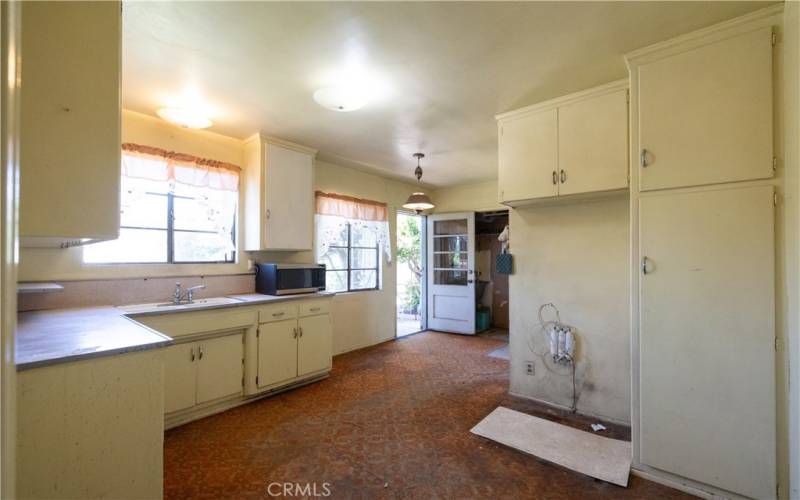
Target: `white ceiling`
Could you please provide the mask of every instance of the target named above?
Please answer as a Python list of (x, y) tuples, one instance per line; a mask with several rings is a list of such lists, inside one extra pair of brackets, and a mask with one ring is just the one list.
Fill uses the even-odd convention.
[[(424, 3), (388, 2), (366, 3), (126, 2), (124, 8), (123, 77), (123, 107), (148, 114), (188, 94), (206, 104), (216, 132), (242, 138), (258, 131), (319, 149), (321, 159), (413, 180), (414, 152), (423, 151), (424, 182), (437, 186), (471, 183), (496, 178), (497, 137), (494, 114), (627, 76), (623, 53), (766, 6), (757, 2), (656, 2)], [(333, 83), (337, 71), (356, 64), (382, 82), (383, 95), (356, 112), (340, 113), (321, 108), (311, 99), (315, 89)]]

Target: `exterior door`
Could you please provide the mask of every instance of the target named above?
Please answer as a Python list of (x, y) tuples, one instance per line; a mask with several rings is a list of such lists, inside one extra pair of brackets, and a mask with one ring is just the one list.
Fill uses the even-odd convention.
[(449, 214), (433, 215), (428, 218), (428, 301), (427, 305), (428, 325), (429, 329), (468, 334), (475, 334), (475, 271), (474, 212)]
[(295, 319), (281, 321), (260, 324), (258, 338), (258, 387), (264, 387), (297, 377), (297, 323)]
[(331, 365), (332, 340), (329, 314), (324, 314), (300, 318), (298, 323), (300, 330), (297, 349), (298, 365), (298, 377), (311, 373), (323, 370), (330, 369)]
[(640, 457), (643, 464), (753, 498), (769, 498), (775, 495), (776, 474), (775, 327), (774, 214), (772, 185), (641, 197), (640, 202), (641, 299), (640, 306)]
[(165, 393), (164, 398), (165, 414), (189, 408), (195, 405), (197, 343), (187, 343), (170, 346), (164, 349), (165, 383)]
[(197, 389), (197, 400), (198, 404), (242, 393), (243, 345), (242, 333), (201, 341), (198, 346)]

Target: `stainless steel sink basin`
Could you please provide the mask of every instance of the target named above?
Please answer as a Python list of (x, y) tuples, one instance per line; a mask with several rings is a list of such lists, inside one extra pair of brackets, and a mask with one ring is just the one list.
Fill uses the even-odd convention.
[(175, 304), (171, 302), (152, 303), (119, 306), (117, 307), (126, 313), (138, 313), (171, 310), (189, 310), (197, 308), (209, 307), (228, 304), (238, 303), (243, 302), (238, 299), (227, 297), (216, 297), (212, 298), (197, 299), (190, 303)]

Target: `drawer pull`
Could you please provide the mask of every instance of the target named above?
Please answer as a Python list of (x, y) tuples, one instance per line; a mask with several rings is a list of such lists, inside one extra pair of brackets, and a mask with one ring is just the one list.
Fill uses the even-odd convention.
[(322, 309), (319, 307), (314, 307), (309, 309), (311, 310), (309, 311), (314, 312), (319, 311)]
[(271, 316), (275, 317), (279, 317), (284, 315), (286, 313), (284, 312), (279, 312), (271, 314), (273, 315)]

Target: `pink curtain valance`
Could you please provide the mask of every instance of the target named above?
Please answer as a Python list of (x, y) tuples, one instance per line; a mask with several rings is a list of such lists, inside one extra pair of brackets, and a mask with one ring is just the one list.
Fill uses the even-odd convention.
[(371, 200), (363, 199), (342, 195), (317, 191), (316, 194), (316, 213), (322, 215), (331, 215), (360, 220), (369, 221), (388, 221), (388, 213), (387, 204)]
[(175, 182), (191, 186), (230, 191), (238, 191), (240, 167), (232, 164), (149, 146), (130, 143), (123, 143), (122, 148), (122, 175), (133, 178), (147, 179), (156, 181)]

